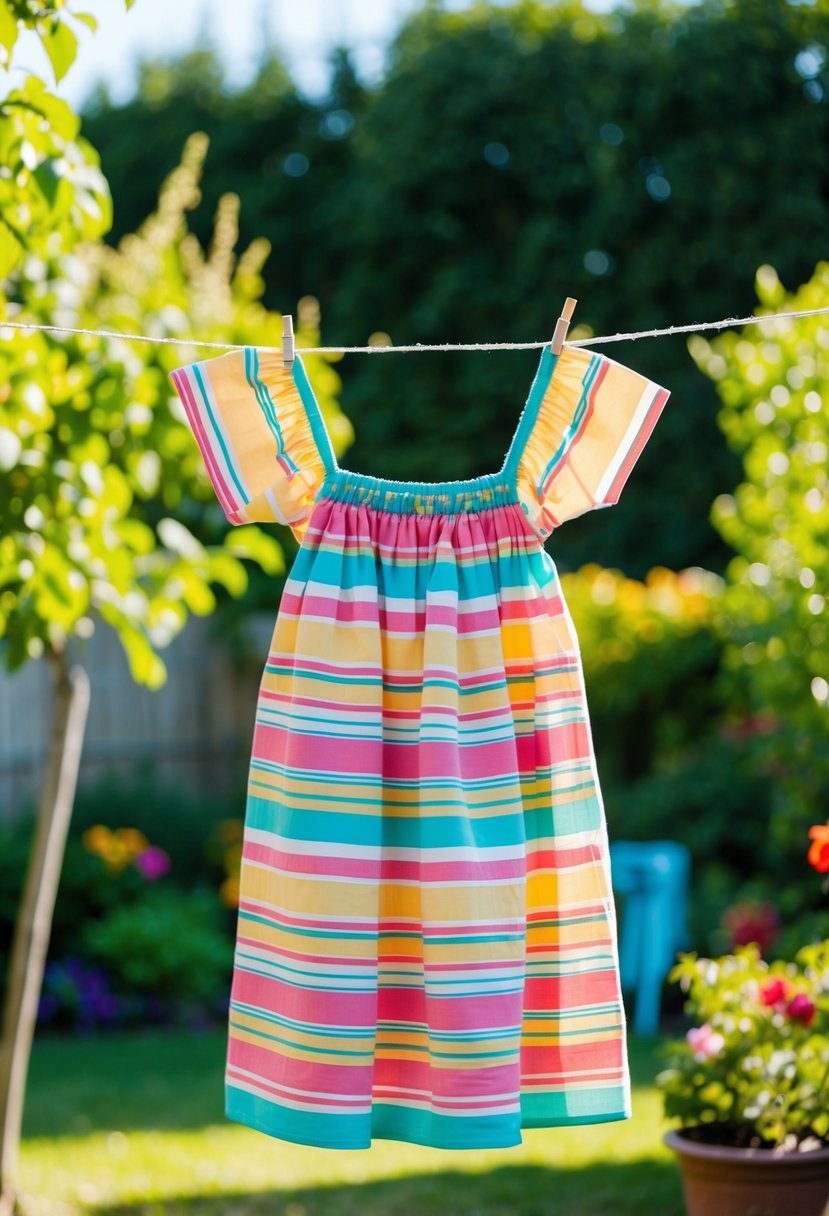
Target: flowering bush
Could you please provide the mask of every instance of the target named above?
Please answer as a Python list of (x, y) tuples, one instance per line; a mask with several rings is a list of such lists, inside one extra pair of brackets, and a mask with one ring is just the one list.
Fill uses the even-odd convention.
[(679, 1118), (690, 1137), (724, 1145), (801, 1151), (829, 1145), (829, 940), (804, 946), (792, 962), (765, 963), (755, 942), (735, 949), (734, 953), (717, 959), (701, 958), (694, 952), (683, 953), (669, 975), (688, 995), (685, 1008), (698, 1022), (681, 1040), (667, 1044), (667, 1066), (657, 1077), (666, 1115)]
[(88, 965), (77, 956), (69, 956), (64, 961), (47, 963), (38, 1009), (38, 1023), (66, 1020), (80, 1030), (93, 1030), (117, 1022), (122, 1014), (121, 999), (113, 993), (107, 976), (101, 969)]
[(166, 851), (150, 844), (143, 832), (131, 827), (120, 827), (114, 830), (98, 823), (81, 834), (85, 849), (101, 858), (110, 874), (119, 874), (125, 867), (134, 864), (137, 870), (149, 881), (155, 881), (170, 869), (170, 859)]

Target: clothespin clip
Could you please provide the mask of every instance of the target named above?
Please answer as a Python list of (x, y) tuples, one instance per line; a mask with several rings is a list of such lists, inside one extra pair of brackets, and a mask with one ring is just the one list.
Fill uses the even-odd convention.
[(283, 326), (282, 342), (283, 360), (283, 365), (286, 370), (291, 370), (295, 355), (295, 351), (293, 321), (291, 314), (282, 314)]
[(570, 321), (577, 302), (575, 298), (567, 297), (560, 316), (557, 322), (554, 334), (551, 343), (551, 353), (555, 355), (559, 355), (570, 324)]

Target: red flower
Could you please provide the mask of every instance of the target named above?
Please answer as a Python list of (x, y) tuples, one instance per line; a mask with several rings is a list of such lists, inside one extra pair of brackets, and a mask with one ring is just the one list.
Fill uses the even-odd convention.
[(791, 1018), (801, 1021), (807, 1027), (814, 1017), (816, 1012), (816, 1005), (807, 994), (801, 992), (796, 994), (789, 1003), (788, 1008), (788, 1012)]
[(808, 854), (808, 862), (820, 873), (829, 873), (829, 820), (825, 825), (815, 825), (810, 828), (808, 834), (812, 842)]
[(775, 976), (765, 981), (760, 988), (760, 995), (762, 1003), (767, 1006), (772, 1007), (778, 1012), (783, 1012), (786, 1007), (786, 1001), (788, 1000), (790, 985), (784, 977)]

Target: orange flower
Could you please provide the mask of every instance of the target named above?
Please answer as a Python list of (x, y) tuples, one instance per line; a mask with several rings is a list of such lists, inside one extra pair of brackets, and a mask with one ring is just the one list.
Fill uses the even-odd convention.
[(820, 873), (829, 873), (829, 820), (825, 825), (815, 825), (810, 828), (808, 834), (812, 842), (808, 854), (808, 862)]

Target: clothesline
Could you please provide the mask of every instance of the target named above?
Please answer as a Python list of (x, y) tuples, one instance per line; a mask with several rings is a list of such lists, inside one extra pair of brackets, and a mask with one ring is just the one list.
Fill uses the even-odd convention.
[[(567, 341), (570, 346), (585, 346), (689, 332), (693, 332), (829, 313), (828, 306), (821, 308), (738, 318), (733, 317), (713, 322), (678, 326)], [(243, 349), (243, 344), (234, 344), (175, 337), (162, 337), (116, 331), (26, 322), (16, 322), (4, 319), (0, 323), (0, 338), (8, 338), (7, 329), (55, 332), (113, 338), (158, 344), (201, 347), (226, 350)], [(331, 346), (295, 347), (296, 353), (399, 353), (459, 350), (512, 350), (540, 348), (549, 344), (550, 338), (538, 341), (516, 342), (420, 344), (335, 347)], [(279, 346), (272, 347), (256, 344), (260, 350), (281, 350)]]

